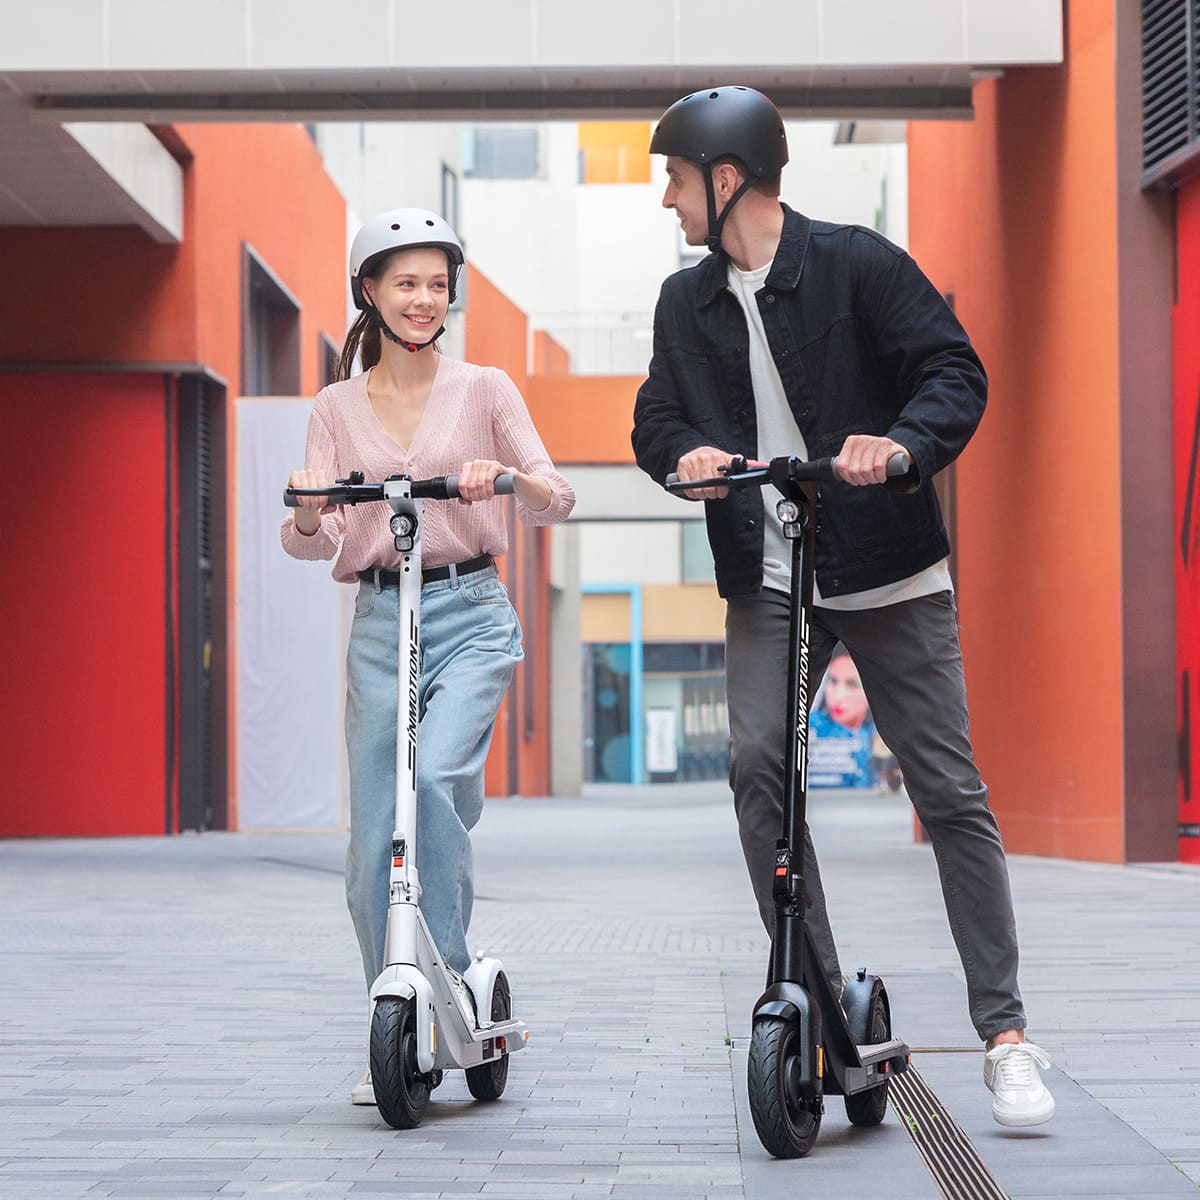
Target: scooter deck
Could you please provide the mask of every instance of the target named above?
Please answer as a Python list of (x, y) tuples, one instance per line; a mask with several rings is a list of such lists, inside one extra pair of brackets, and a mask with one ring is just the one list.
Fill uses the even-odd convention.
[(885, 1060), (902, 1057), (906, 1060), (909, 1053), (909, 1047), (902, 1039), (894, 1037), (884, 1042), (857, 1047), (859, 1058), (863, 1067), (873, 1065)]

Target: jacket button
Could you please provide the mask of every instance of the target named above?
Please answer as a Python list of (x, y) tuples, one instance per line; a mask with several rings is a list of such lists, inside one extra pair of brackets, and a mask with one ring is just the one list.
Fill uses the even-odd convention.
[(767, 304), (772, 304), (775, 302), (775, 293), (768, 293), (765, 298)]
[(801, 409), (801, 416), (806, 418), (810, 416), (811, 411), (809, 408)]
[(756, 526), (756, 521), (753, 519), (748, 519), (743, 522), (742, 527), (744, 531), (752, 531)]

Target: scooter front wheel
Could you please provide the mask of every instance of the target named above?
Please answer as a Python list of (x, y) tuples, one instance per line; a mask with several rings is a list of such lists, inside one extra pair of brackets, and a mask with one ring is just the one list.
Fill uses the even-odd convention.
[(747, 1078), (750, 1107), (756, 1130), (764, 1148), (776, 1158), (795, 1158), (807, 1155), (814, 1144), (820, 1128), (822, 1103), (820, 1095), (810, 1098), (801, 1097), (799, 1088), (801, 1041), (800, 1029), (795, 1021), (772, 1015), (756, 1017), (753, 1024)]
[(394, 1129), (412, 1129), (420, 1124), (430, 1099), (431, 1079), (417, 1068), (416, 1000), (385, 996), (376, 1001), (372, 1017), (370, 1044), (370, 1067), (376, 1102), (382, 1117)]
[[(475, 1099), (483, 1101), (496, 1101), (503, 1093), (507, 1083), (509, 1057), (506, 1051), (500, 1053), (497, 1057), (476, 1067), (467, 1068), (465, 1074), (468, 1090)], [(491, 1018), (493, 1022), (508, 1019), (511, 1015), (511, 992), (505, 975), (502, 970), (497, 976), (493, 988), (491, 1004)]]

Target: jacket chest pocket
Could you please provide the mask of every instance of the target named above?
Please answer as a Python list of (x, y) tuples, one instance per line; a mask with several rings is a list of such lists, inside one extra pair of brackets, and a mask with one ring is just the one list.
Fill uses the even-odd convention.
[(688, 420), (695, 425), (711, 422), (716, 414), (717, 384), (717, 371), (708, 355), (676, 348), (671, 351), (669, 357), (673, 378), (682, 407)]

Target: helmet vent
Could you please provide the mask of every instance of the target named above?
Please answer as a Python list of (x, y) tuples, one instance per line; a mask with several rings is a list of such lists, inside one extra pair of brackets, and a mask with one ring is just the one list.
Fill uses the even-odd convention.
[(398, 231), (401, 227), (398, 223), (393, 223), (390, 228), (394, 231)]
[(436, 223), (431, 219), (426, 219), (426, 225), (432, 227)]

